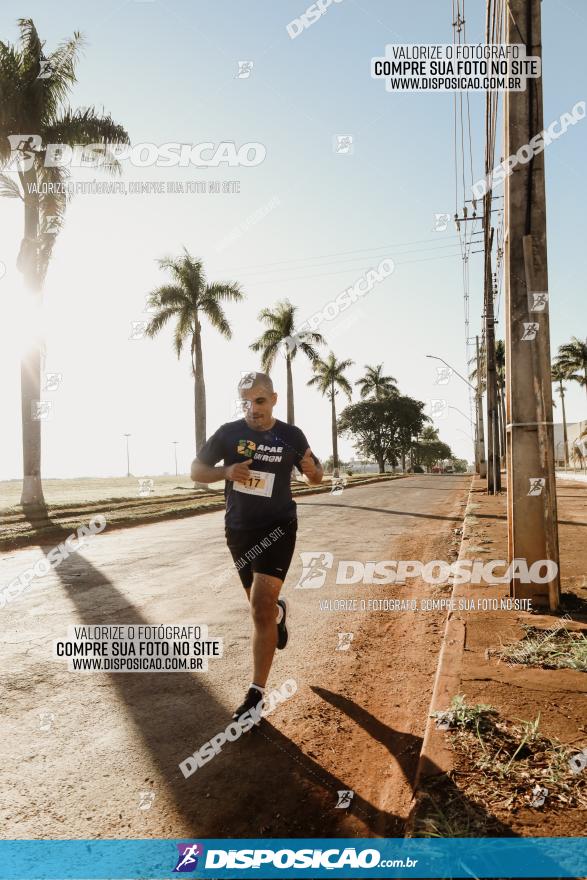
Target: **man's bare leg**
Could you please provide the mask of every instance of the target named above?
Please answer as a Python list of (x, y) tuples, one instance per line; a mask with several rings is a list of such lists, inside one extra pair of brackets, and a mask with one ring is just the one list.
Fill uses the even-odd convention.
[(277, 628), (276, 624), (277, 610), (276, 603), (283, 583), (280, 579), (267, 575), (255, 572), (252, 586), (250, 590), (246, 590), (250, 603), (254, 629), (253, 634), (253, 652), (254, 668), (252, 682), (260, 687), (265, 687), (277, 645)]

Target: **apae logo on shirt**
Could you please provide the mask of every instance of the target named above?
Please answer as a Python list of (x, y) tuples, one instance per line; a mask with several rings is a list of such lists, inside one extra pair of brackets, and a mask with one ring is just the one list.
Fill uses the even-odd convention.
[(237, 446), (237, 454), (259, 461), (270, 462), (281, 462), (283, 457), (283, 446), (273, 446), (262, 444), (257, 445), (254, 441), (248, 440), (239, 440)]
[(283, 446), (272, 446), (261, 444), (259, 444), (255, 458), (256, 461), (277, 462), (281, 462), (282, 460)]
[(253, 458), (257, 447), (255, 442), (250, 440), (238, 440), (237, 451), (238, 455), (243, 455), (249, 458)]

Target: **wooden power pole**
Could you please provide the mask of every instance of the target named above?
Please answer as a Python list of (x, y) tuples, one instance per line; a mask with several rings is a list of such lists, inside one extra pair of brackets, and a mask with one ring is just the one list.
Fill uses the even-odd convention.
[(499, 432), (497, 402), (497, 375), (496, 371), (493, 288), (493, 281), (491, 267), (491, 252), (493, 240), (493, 227), (486, 236), (485, 241), (484, 313), (485, 321), (486, 356), (487, 422), (487, 488), (488, 494), (498, 494), (501, 490), (501, 479), (499, 453)]
[[(547, 260), (544, 155), (544, 150), (525, 163), (519, 161), (505, 180), (505, 238), (506, 334), (508, 547), (510, 562), (515, 559), (525, 560), (528, 567), (542, 559), (556, 562), (557, 572), (547, 583), (523, 583), (518, 574), (510, 581), (510, 596), (531, 598), (534, 607), (557, 609), (560, 599), (558, 536), (554, 458)], [(543, 129), (543, 90), (541, 77), (527, 79), (525, 91), (505, 91), (505, 156), (513, 156)], [(506, 16), (507, 44), (525, 44), (527, 56), (541, 56), (541, 0), (508, 0)]]
[(479, 345), (479, 338), (477, 335), (476, 340), (476, 409), (478, 461), (478, 473), (481, 478), (485, 479), (487, 475), (487, 465), (485, 455), (484, 428), (483, 419), (482, 392), (482, 379), (483, 373), (480, 356)]
[[(499, 455), (500, 442), (498, 412), (498, 393), (495, 344), (494, 291), (491, 257), (494, 237), (494, 229), (491, 225), (492, 203), (492, 192), (489, 187), (484, 196), (483, 222), (484, 244), (484, 324), (486, 348), (487, 449), (487, 494), (496, 494), (501, 491), (501, 473)], [(498, 94), (487, 89), (486, 96), (486, 138), (484, 167), (486, 176), (491, 173), (494, 163), (495, 141), (495, 119), (498, 103)], [(491, 0), (487, 0), (486, 11), (486, 43), (490, 44), (496, 37), (496, 21), (491, 26)]]

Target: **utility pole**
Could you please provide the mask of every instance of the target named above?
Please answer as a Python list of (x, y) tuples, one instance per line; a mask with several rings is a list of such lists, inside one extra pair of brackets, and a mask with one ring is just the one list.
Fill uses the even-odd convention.
[(179, 441), (172, 441), (172, 443), (174, 447), (175, 469), (175, 473), (176, 477), (178, 476), (178, 472), (177, 453), (177, 446)]
[(491, 251), (493, 243), (493, 227), (486, 240), (485, 257), (485, 297), (486, 378), (487, 392), (487, 458), (488, 494), (496, 494), (501, 491), (501, 480), (500, 465), (498, 453), (499, 447), (499, 432), (497, 406), (497, 375), (496, 370), (493, 289), (493, 281), (491, 267)]
[(484, 480), (487, 476), (487, 465), (485, 455), (484, 429), (482, 399), (482, 374), (479, 347), (479, 337), (476, 335), (476, 374), (477, 378), (476, 387), (476, 410), (478, 427), (477, 431), (478, 449), (478, 470), (479, 476)]
[[(495, 343), (494, 294), (492, 266), (491, 259), (494, 235), (494, 229), (491, 225), (492, 201), (492, 191), (489, 187), (484, 195), (483, 215), (484, 251), (484, 309), (486, 352), (487, 422), (488, 441), (487, 445), (488, 463), (488, 475), (487, 488), (488, 494), (496, 494), (501, 491), (501, 464), (499, 460), (500, 439), (498, 413), (498, 396)], [(486, 113), (485, 176), (490, 175), (494, 165), (496, 116), (500, 96), (495, 91), (486, 90)], [(501, 28), (495, 16), (492, 25), (491, 0), (487, 0), (486, 11), (486, 44), (494, 42)]]
[[(559, 560), (554, 454), (549, 322), (544, 155), (544, 150), (525, 163), (519, 162), (506, 179), (505, 192), (506, 240), (505, 244), (507, 409), (508, 543), (509, 560), (524, 559), (528, 567), (541, 559), (556, 562), (557, 572), (547, 584), (523, 583), (515, 573), (510, 582), (510, 596), (531, 599), (534, 607), (557, 609), (560, 603)], [(543, 128), (542, 77), (527, 79), (525, 91), (505, 91), (505, 156), (512, 156), (528, 144)], [(508, 44), (525, 44), (527, 56), (541, 56), (541, 0), (508, 0), (506, 19), (506, 39)]]

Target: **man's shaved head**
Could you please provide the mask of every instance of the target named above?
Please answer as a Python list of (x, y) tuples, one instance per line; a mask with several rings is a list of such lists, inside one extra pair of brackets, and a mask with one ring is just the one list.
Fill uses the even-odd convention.
[(239, 397), (241, 401), (244, 417), (250, 427), (259, 430), (267, 430), (275, 421), (272, 416), (272, 412), (277, 400), (277, 395), (274, 391), (272, 380), (268, 374), (260, 372), (242, 373), (238, 387)]
[(265, 373), (255, 371), (243, 374), (237, 388), (239, 392), (248, 390), (254, 387), (262, 386), (269, 394), (274, 394), (274, 387), (270, 376)]

